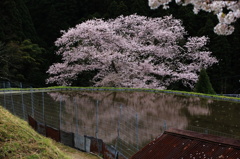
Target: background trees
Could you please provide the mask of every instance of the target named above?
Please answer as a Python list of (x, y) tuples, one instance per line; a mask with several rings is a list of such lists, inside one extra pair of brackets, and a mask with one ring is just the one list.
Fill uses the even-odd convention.
[(22, 0), (1, 0), (0, 3), (0, 41), (6, 42), (13, 41), (21, 41), (25, 39), (32, 39), (36, 43), (38, 39), (36, 31), (32, 22), (31, 15), (30, 17), (29, 11), (25, 4)]
[(202, 69), (200, 72), (199, 78), (194, 89), (195, 92), (203, 93), (208, 94), (216, 94), (212, 87), (211, 83), (210, 82), (209, 78), (205, 69)]
[[(239, 76), (240, 78), (240, 62), (240, 47), (239, 43), (240, 39), (240, 21), (238, 20), (232, 24), (235, 28), (235, 30), (229, 37), (216, 35), (213, 31), (214, 26), (218, 24), (218, 17), (212, 13), (208, 13), (200, 10), (197, 15), (193, 13), (193, 5), (188, 5), (183, 7), (174, 3), (169, 3), (170, 8), (165, 10), (160, 7), (154, 10), (150, 9), (146, 0), (115, 0), (117, 4), (114, 17), (111, 12), (110, 14), (112, 0), (83, 0), (79, 1), (73, 0), (70, 1), (66, 0), (40, 0), (0, 0), (0, 40), (6, 45), (11, 42), (21, 44), (25, 39), (30, 39), (33, 44), (38, 44), (39, 47), (45, 49), (45, 53), (41, 54), (41, 58), (45, 59), (44, 68), (41, 68), (38, 73), (42, 74), (42, 76), (46, 76), (47, 68), (53, 63), (60, 62), (61, 58), (55, 55), (56, 48), (54, 45), (54, 41), (61, 36), (60, 30), (65, 30), (89, 19), (98, 18), (105, 18), (103, 19), (115, 18), (121, 14), (124, 15), (136, 14), (151, 17), (160, 17), (172, 14), (176, 19), (181, 19), (186, 30), (189, 36), (208, 36), (210, 40), (207, 46), (215, 57), (219, 60), (219, 63), (206, 70), (214, 88), (217, 93), (232, 93), (237, 91), (240, 87)], [(85, 79), (93, 77), (94, 72), (87, 71), (79, 75), (79, 80), (74, 82), (73, 85), (90, 86), (93, 84), (88, 82)], [(34, 83), (40, 80), (38, 79), (33, 83), (29, 83), (33, 79), (28, 78), (24, 81), (34, 86), (44, 86), (45, 80), (41, 78), (41, 85)], [(187, 90), (180, 85), (175, 85), (170, 88), (173, 89)]]
[(71, 85), (72, 81), (77, 78), (77, 75), (84, 71), (96, 71), (96, 75), (92, 79), (96, 86), (130, 87), (139, 88), (155, 88), (166, 89), (172, 83), (180, 81), (186, 86), (192, 87), (198, 77), (197, 73), (203, 68), (207, 68), (217, 62), (216, 58), (211, 57), (211, 53), (204, 48), (208, 39), (205, 37), (191, 37), (185, 40), (186, 33), (180, 21), (169, 16), (162, 18), (148, 18), (144, 16), (132, 15), (126, 17), (122, 16), (115, 19), (104, 21), (100, 19), (90, 20), (80, 24), (74, 28), (70, 28), (68, 31), (63, 33), (62, 37), (57, 40), (56, 44), (59, 48), (57, 54), (62, 56), (62, 63), (57, 63), (51, 66), (47, 73), (54, 75), (47, 80), (51, 83), (54, 82), (61, 85)]
[(24, 40), (24, 41), (20, 43), (16, 42), (10, 42), (6, 44), (0, 42), (0, 68), (1, 66), (0, 74), (0, 78), (4, 80), (24, 82), (28, 82), (29, 84), (42, 85), (43, 83), (42, 81), (47, 77), (42, 73), (41, 73), (44, 68), (44, 62), (47, 60), (43, 59), (43, 54), (45, 53), (44, 49), (40, 48), (37, 44), (33, 44), (30, 40)]

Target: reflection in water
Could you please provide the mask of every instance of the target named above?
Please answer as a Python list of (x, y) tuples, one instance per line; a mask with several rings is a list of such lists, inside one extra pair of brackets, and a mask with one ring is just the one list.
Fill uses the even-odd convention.
[(61, 117), (62, 121), (61, 129), (66, 131), (69, 130), (83, 134), (87, 134), (91, 136), (96, 136), (96, 128), (98, 137), (102, 139), (107, 143), (114, 144), (115, 140), (118, 136), (118, 127), (120, 130), (119, 135), (122, 140), (137, 147), (141, 147), (164, 131), (167, 127), (173, 127), (181, 129), (185, 129), (188, 125), (188, 119), (185, 114), (182, 113), (182, 109), (186, 108), (191, 115), (211, 115), (208, 106), (202, 106), (199, 98), (193, 97), (184, 98), (179, 96), (160, 93), (129, 92), (52, 92), (48, 94), (55, 100), (59, 102), (64, 101), (65, 105), (64, 116)]
[[(61, 92), (36, 93), (6, 94), (0, 97), (0, 103), (14, 114), (26, 119), (28, 114), (40, 123), (45, 124), (53, 128), (59, 129), (64, 132), (76, 134), (84, 136), (84, 135), (91, 136), (98, 139), (102, 139), (104, 143), (112, 145), (118, 150), (128, 157), (144, 146), (154, 138), (162, 133), (166, 129), (170, 127), (181, 129), (190, 129), (189, 125), (198, 126), (228, 133), (235, 135), (239, 135), (239, 124), (238, 119), (240, 115), (240, 104), (221, 101), (217, 101), (195, 97), (187, 97), (169, 94), (159, 93), (135, 92), (116, 92), (104, 91), (100, 92), (96, 91), (65, 91)], [(82, 143), (74, 143), (80, 145)]]

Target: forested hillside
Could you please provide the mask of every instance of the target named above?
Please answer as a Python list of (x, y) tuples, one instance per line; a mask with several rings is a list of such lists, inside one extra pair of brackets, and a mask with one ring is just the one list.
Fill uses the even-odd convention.
[[(105, 18), (103, 19), (115, 18), (120, 15), (126, 15), (135, 14), (153, 17), (159, 17), (172, 14), (176, 18), (181, 19), (187, 31), (190, 36), (200, 36), (207, 35), (210, 39), (208, 46), (213, 55), (220, 61), (207, 70), (207, 71), (214, 89), (218, 93), (240, 93), (240, 70), (240, 21), (235, 22), (235, 32), (229, 36), (224, 36), (216, 35), (213, 31), (213, 27), (218, 23), (216, 17), (209, 13), (201, 12), (197, 15), (193, 14), (191, 6), (183, 7), (172, 3), (170, 9), (166, 10), (160, 9), (152, 10), (149, 8), (147, 0), (59, 0), (0, 0), (0, 7), (0, 76), (1, 80), (20, 81), (32, 85), (36, 87), (45, 86), (45, 79), (49, 76), (45, 73), (51, 64), (61, 59), (55, 54), (56, 48), (54, 45), (54, 41), (61, 36), (60, 30), (65, 30), (89, 19), (98, 18)], [(86, 86), (92, 84), (84, 79), (92, 74), (87, 72), (74, 84), (81, 86)], [(188, 90), (178, 83), (170, 85), (169, 89)]]

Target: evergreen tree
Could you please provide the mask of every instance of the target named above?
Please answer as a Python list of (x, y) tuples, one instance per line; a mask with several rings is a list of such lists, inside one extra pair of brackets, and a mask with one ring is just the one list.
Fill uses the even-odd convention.
[(51, 0), (31, 1), (28, 0), (27, 4), (31, 13), (33, 17), (33, 21), (35, 25), (37, 31), (41, 39), (45, 42), (47, 47), (52, 47), (54, 43), (55, 40), (61, 35), (60, 32), (61, 30), (65, 30), (72, 26), (76, 24), (77, 18), (78, 13), (77, 2), (76, 0), (60, 0), (62, 1), (55, 0)]
[(216, 94), (212, 87), (211, 83), (210, 82), (209, 78), (205, 69), (202, 69), (200, 73), (200, 75), (195, 87), (194, 91), (199, 93), (212, 94)]
[(109, 6), (108, 8), (108, 12), (110, 16), (111, 17), (106, 17), (109, 18), (116, 18), (118, 15), (119, 17), (118, 12), (118, 4), (115, 0), (113, 1), (112, 2)]
[(40, 48), (37, 44), (33, 44), (30, 40), (24, 40), (24, 41), (20, 43), (11, 41), (5, 45), (1, 42), (0, 43), (0, 75), (1, 79), (12, 81), (17, 81), (32, 84), (36, 86), (37, 85), (39, 86), (44, 84), (44, 80), (46, 76), (45, 73), (46, 69), (44, 63), (45, 65), (45, 60), (42, 58), (44, 53), (44, 49)]
[(131, 10), (130, 8), (131, 14), (132, 14), (136, 13), (140, 15), (147, 15), (147, 10), (148, 10), (150, 9), (146, 7), (147, 5), (147, 1), (143, 0), (133, 0), (131, 3)]
[(128, 8), (124, 3), (123, 1), (120, 1), (118, 6), (117, 13), (119, 15), (125, 15), (123, 16), (129, 15)]
[(34, 40), (35, 42), (38, 40), (36, 32), (29, 12), (28, 9), (23, 1), (24, 0), (1, 0), (0, 3), (0, 40), (5, 42), (14, 41), (21, 41), (27, 38)]

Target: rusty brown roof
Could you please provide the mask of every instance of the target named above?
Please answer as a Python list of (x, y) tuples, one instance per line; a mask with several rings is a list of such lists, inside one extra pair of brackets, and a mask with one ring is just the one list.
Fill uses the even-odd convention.
[(210, 135), (206, 134), (202, 134), (190, 131), (175, 129), (171, 129), (166, 131), (160, 136), (155, 139), (141, 150), (131, 157), (131, 159), (240, 159), (240, 140), (238, 140), (227, 138)]

